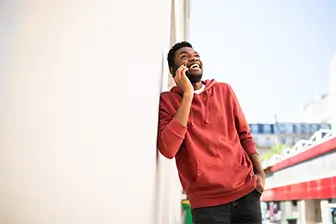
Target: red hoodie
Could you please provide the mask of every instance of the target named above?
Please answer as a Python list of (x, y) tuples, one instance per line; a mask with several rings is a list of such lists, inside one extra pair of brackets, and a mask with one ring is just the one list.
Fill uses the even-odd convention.
[(160, 97), (158, 139), (158, 148), (162, 155), (168, 158), (175, 157), (179, 175), (183, 188), (189, 199), (192, 208), (214, 206), (231, 202), (247, 194), (255, 189), (256, 185), (256, 179), (253, 172), (253, 166), (248, 155), (257, 153), (254, 141), (250, 133), (249, 126), (236, 97), (232, 89), (228, 84), (222, 83), (218, 83), (214, 80), (208, 80), (202, 83), (206, 85), (204, 91), (199, 94), (195, 94), (192, 103), (187, 127), (181, 125), (178, 121), (173, 118), (177, 110), (182, 99), (182, 90), (178, 87), (174, 87), (168, 92), (163, 92)]

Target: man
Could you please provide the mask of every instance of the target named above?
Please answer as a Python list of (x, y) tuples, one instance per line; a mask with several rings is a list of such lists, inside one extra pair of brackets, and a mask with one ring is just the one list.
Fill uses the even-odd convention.
[(237, 224), (256, 224), (261, 223), (260, 197), (264, 187), (265, 177), (248, 124), (232, 88), (227, 83), (218, 83), (214, 80), (201, 81), (203, 65), (199, 55), (188, 42), (181, 42), (174, 45), (168, 54), (168, 63), (176, 84), (169, 92), (163, 92), (160, 97), (158, 141), (158, 148), (162, 155), (170, 159), (175, 157), (181, 183), (190, 201), (194, 224), (232, 223)]

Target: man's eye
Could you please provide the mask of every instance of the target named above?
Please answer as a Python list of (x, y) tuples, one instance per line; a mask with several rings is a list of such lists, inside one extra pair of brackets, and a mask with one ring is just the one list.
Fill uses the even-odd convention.
[(188, 56), (184, 55), (180, 58), (183, 59), (188, 58), (186, 57)]

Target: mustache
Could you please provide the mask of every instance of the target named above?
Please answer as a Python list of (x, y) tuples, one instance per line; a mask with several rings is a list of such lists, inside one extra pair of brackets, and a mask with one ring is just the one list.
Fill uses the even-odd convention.
[(201, 81), (203, 74), (195, 75), (190, 75), (189, 73), (185, 75), (187, 76), (187, 77), (191, 83), (192, 84), (196, 83)]

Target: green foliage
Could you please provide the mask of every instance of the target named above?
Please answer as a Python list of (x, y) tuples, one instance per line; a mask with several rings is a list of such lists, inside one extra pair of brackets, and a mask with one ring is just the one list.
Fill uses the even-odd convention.
[(282, 150), (286, 148), (290, 148), (291, 147), (286, 145), (279, 143), (281, 144), (277, 144), (273, 146), (271, 150), (265, 153), (260, 157), (261, 161), (263, 161), (271, 159), (274, 155), (278, 155), (282, 153)]

